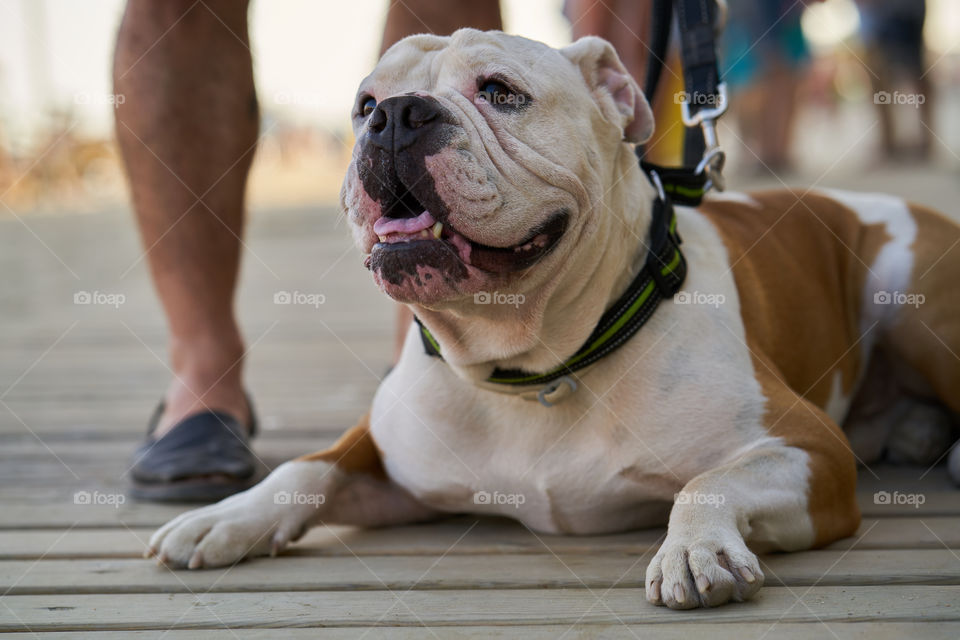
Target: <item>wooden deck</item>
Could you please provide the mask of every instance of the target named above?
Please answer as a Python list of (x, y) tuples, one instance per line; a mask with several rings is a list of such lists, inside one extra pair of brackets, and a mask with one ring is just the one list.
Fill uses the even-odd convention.
[[(169, 375), (164, 362), (164, 330), (129, 219), (119, 212), (77, 217), (37, 217), (0, 220), (0, 305), (0, 631), (19, 632), (12, 637), (145, 638), (247, 638), (279, 635), (292, 638), (419, 637), (616, 638), (960, 638), (960, 492), (950, 486), (943, 470), (877, 468), (862, 473), (859, 494), (866, 520), (857, 536), (818, 551), (761, 558), (768, 584), (754, 601), (706, 611), (675, 612), (649, 605), (643, 598), (643, 572), (664, 531), (653, 530), (613, 536), (568, 538), (536, 535), (514, 522), (463, 517), (431, 525), (376, 531), (318, 528), (278, 559), (261, 559), (223, 570), (170, 572), (139, 558), (150, 532), (182, 508), (121, 502), (129, 457)], [(249, 342), (249, 383), (265, 428), (255, 447), (266, 467), (327, 444), (365, 408), (388, 361), (392, 307), (374, 289), (350, 245), (347, 230), (330, 211), (293, 211), (253, 216), (239, 308)], [(119, 307), (73, 304), (75, 292), (121, 293), (127, 298)], [(322, 306), (274, 305), (272, 296), (279, 291), (324, 294)], [(923, 495), (921, 506), (875, 504), (877, 491)]]

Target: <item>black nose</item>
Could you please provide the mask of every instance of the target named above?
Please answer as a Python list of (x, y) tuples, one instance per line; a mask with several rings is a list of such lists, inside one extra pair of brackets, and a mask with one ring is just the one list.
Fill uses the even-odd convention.
[(399, 151), (416, 143), (421, 137), (429, 134), (440, 119), (441, 107), (434, 99), (408, 95), (388, 98), (380, 103), (370, 116), (369, 129), (369, 138), (370, 142), (384, 149)]

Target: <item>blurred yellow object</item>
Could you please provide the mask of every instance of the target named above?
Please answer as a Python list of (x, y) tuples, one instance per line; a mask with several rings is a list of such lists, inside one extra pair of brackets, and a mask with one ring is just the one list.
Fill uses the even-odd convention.
[(676, 97), (684, 91), (681, 62), (676, 52), (672, 51), (667, 59), (667, 64), (661, 76), (653, 106), (656, 127), (647, 151), (646, 159), (651, 162), (665, 166), (680, 166), (683, 156), (684, 126), (682, 122), (680, 104)]

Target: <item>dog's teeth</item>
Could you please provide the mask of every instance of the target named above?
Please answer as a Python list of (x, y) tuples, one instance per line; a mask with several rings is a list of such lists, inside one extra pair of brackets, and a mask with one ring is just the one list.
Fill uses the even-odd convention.
[(438, 221), (432, 226), (432, 231), (434, 238), (439, 239), (441, 238), (443, 227), (443, 223)]
[(384, 235), (378, 235), (380, 242), (386, 242), (386, 236)]
[(425, 229), (420, 231), (420, 236), (424, 238), (429, 238), (430, 236), (429, 232)]

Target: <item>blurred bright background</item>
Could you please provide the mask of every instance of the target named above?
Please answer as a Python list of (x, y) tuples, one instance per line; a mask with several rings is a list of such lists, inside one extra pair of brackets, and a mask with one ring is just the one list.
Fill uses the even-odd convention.
[[(114, 103), (123, 97), (112, 96), (110, 71), (113, 46), (124, 4), (122, 0), (0, 0), (0, 193), (4, 193), (0, 217), (26, 213), (99, 210), (124, 204), (127, 194), (112, 136)], [(253, 0), (251, 15), (252, 40), (264, 135), (249, 184), (252, 208), (334, 203), (350, 150), (349, 111), (357, 84), (375, 64), (387, 0)], [(860, 36), (860, 20), (854, 0), (829, 0), (822, 4), (812, 2), (803, 18), (803, 32), (813, 56), (804, 76), (792, 152), (798, 169), (816, 176), (822, 170), (871, 171), (878, 132), (857, 124), (874, 120), (870, 71)], [(960, 164), (960, 1), (929, 0), (926, 21), (927, 71), (937, 89), (934, 108), (934, 146), (931, 163), (952, 171)], [(562, 0), (505, 0), (502, 4), (506, 30), (559, 46), (571, 41), (571, 28), (561, 12)], [(731, 135), (727, 137), (733, 175), (750, 163)], [(725, 124), (736, 130), (736, 118), (728, 117)], [(752, 184), (755, 173), (746, 171), (745, 182)]]

